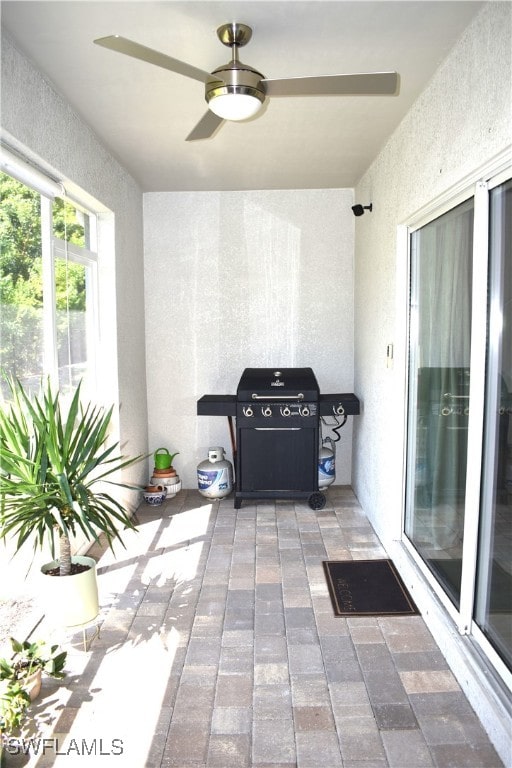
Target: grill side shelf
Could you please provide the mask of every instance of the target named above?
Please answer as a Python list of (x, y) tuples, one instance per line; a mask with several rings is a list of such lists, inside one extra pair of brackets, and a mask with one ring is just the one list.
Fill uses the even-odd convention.
[(236, 416), (236, 406), (237, 400), (236, 395), (229, 395), (203, 395), (197, 402), (197, 415), (222, 416)]
[(348, 415), (360, 415), (360, 403), (358, 398), (352, 393), (334, 393), (330, 394), (320, 394), (319, 400), (320, 416), (330, 416), (335, 415), (339, 416)]

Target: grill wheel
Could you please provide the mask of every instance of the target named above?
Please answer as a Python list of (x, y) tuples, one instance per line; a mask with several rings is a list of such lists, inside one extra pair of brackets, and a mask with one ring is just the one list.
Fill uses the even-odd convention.
[(326, 498), (324, 494), (320, 492), (314, 492), (309, 496), (308, 501), (310, 508), (314, 510), (319, 510), (324, 508), (326, 503)]

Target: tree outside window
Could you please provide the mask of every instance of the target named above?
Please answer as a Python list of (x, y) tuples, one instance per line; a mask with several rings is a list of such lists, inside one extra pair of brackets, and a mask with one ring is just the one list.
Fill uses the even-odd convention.
[[(91, 273), (95, 255), (90, 249), (90, 215), (77, 209), (67, 201), (59, 198), (51, 201), (8, 175), (0, 173), (0, 362), (3, 370), (17, 377), (29, 388), (37, 388), (43, 375), (58, 373), (59, 384), (73, 386), (84, 376), (91, 361), (90, 303)], [(48, 338), (55, 348), (53, 355), (58, 371), (50, 370), (45, 350), (48, 346)], [(51, 205), (51, 231), (46, 232), (41, 207)], [(44, 274), (44, 258), (51, 259), (52, 283), (48, 284)]]

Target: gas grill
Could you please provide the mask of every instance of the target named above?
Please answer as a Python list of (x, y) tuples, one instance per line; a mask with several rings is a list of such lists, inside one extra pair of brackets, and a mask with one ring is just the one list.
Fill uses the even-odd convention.
[[(327, 500), (318, 487), (318, 456), (320, 437), (320, 416), (334, 415), (341, 417), (359, 414), (359, 401), (354, 394), (335, 394), (321, 395), (315, 375), (311, 368), (246, 368), (239, 382), (236, 395), (205, 395), (197, 402), (198, 415), (224, 415), (229, 417), (235, 463), (235, 508), (240, 508), (243, 499), (307, 499), (311, 509), (322, 509)], [(232, 417), (236, 417), (236, 445), (233, 436)]]

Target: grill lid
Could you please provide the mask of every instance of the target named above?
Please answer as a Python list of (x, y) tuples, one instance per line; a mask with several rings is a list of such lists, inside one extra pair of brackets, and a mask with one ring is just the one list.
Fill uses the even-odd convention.
[(246, 368), (241, 377), (237, 390), (237, 401), (249, 401), (261, 399), (271, 399), (317, 401), (319, 397), (319, 387), (315, 376), (311, 368)]

